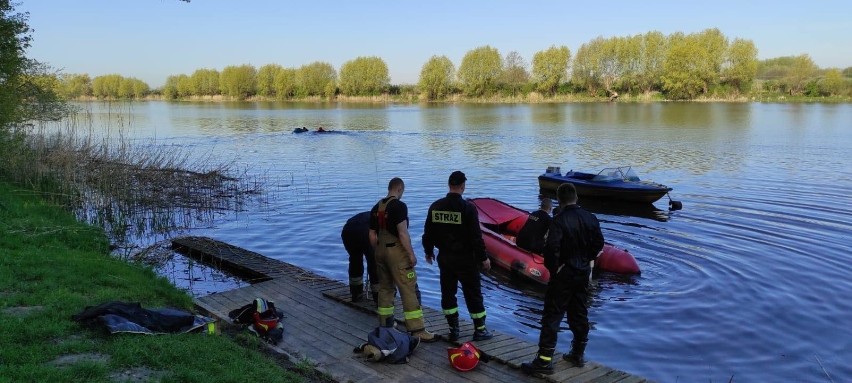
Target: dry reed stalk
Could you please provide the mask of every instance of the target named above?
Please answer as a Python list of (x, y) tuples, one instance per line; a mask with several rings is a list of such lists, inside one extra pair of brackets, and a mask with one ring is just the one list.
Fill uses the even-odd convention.
[[(209, 222), (217, 211), (241, 211), (248, 198), (261, 195), (264, 182), (235, 172), (233, 163), (219, 163), (208, 157), (194, 158), (184, 149), (159, 145), (134, 145), (121, 128), (115, 136), (95, 134), (91, 111), (81, 111), (70, 116), (60, 124), (24, 125), (9, 133), (9, 138), (0, 139), (1, 177), (33, 188), (46, 196), (75, 210), (79, 218), (105, 228), (114, 242), (124, 243), (132, 236), (140, 238), (148, 235), (192, 227), (197, 222)], [(128, 123), (124, 112), (108, 117), (121, 127)]]

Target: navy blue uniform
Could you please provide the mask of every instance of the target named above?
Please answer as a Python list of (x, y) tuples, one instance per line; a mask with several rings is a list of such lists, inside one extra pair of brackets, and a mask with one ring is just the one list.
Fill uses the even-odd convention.
[(553, 219), (548, 232), (544, 252), (545, 265), (550, 272), (550, 278), (544, 300), (544, 306), (541, 322), (542, 328), (539, 341), (539, 357), (552, 357), (556, 345), (560, 322), (567, 313), (567, 322), (573, 334), (572, 353), (582, 354), (588, 339), (589, 328), (588, 313), (590, 262), (595, 259), (604, 246), (604, 240), (598, 220), (594, 214), (588, 212), (577, 205), (569, 205), (560, 211)]
[(549, 228), (552, 219), (546, 211), (541, 210), (537, 210), (530, 215), (522, 228), (517, 235), (516, 240), (517, 247), (539, 254), (543, 252), (545, 241), (545, 236)]
[(488, 259), (485, 250), (476, 207), (464, 200), (460, 194), (451, 192), (444, 198), (438, 200), (430, 206), (425, 224), (422, 241), (426, 255), (434, 255), (434, 248), (438, 247), (439, 253), (437, 259), (440, 272), (440, 281), (442, 297), (441, 302), (443, 311), (451, 327), (458, 322), (458, 306), (456, 294), (460, 282), (467, 307), (477, 330), (484, 330), (486, 314), (481, 289), (481, 283), (479, 270), (480, 264)]
[(363, 293), (363, 281), (364, 267), (363, 260), (366, 259), (367, 267), (367, 271), (372, 291), (376, 291), (374, 286), (378, 285), (378, 279), (373, 248), (369, 240), (369, 234), (370, 212), (366, 211), (357, 214), (348, 219), (341, 232), (341, 238), (345, 248), (349, 256), (349, 264), (348, 271), (350, 287), (352, 288), (353, 300), (357, 300), (359, 293)]

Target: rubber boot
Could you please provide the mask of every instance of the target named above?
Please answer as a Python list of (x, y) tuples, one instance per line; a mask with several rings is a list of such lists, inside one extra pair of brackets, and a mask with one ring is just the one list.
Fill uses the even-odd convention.
[(364, 296), (363, 285), (350, 285), (350, 288), (351, 302), (361, 302), (364, 298)]
[(452, 315), (445, 315), (446, 319), (449, 326), (448, 340), (451, 342), (456, 342), (459, 338), (459, 317), (457, 313)]
[(539, 350), (539, 352), (535, 358), (530, 362), (522, 363), (521, 368), (522, 371), (527, 374), (538, 374), (551, 375), (554, 371), (552, 359), (553, 350)]
[(581, 341), (573, 340), (572, 345), (571, 351), (567, 354), (563, 354), (563, 359), (571, 364), (575, 367), (581, 368), (585, 366), (584, 353), (588, 340), (579, 340)]

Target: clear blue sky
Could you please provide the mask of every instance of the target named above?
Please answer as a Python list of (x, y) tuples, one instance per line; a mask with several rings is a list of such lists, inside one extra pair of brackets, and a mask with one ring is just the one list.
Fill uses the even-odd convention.
[(504, 57), (510, 51), (518, 51), (529, 65), (534, 53), (554, 45), (567, 45), (573, 53), (583, 44), (596, 37), (627, 36), (651, 31), (692, 33), (715, 27), (728, 37), (750, 39), (757, 45), (760, 59), (808, 53), (819, 67), (852, 67), (852, 0), (815, 2), (727, 0), (706, 1), (662, 0), (640, 1), (494, 1), (440, 0), (418, 1), (281, 1), (193, 0), (190, 4), (174, 0), (22, 0), (16, 10), (30, 12), (29, 23), (34, 30), (29, 56), (68, 73), (88, 73), (91, 77), (113, 73), (139, 78), (155, 88), (163, 85), (168, 75), (187, 74), (204, 67), (220, 70), (228, 65), (251, 64), (257, 67), (273, 62), (291, 68), (317, 61), (329, 62), (338, 70), (343, 63), (359, 56), (379, 56), (387, 63), (393, 84), (416, 83), (422, 66), (433, 55), (446, 55), (458, 67), (466, 51), (486, 45), (497, 48)]

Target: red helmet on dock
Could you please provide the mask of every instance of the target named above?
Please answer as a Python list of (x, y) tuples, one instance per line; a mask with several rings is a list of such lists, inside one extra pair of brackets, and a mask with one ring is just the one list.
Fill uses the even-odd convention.
[(470, 371), (476, 367), (480, 359), (480, 351), (470, 342), (466, 342), (459, 347), (455, 347), (447, 348), (448, 358), (452, 366), (456, 369), (463, 372)]

